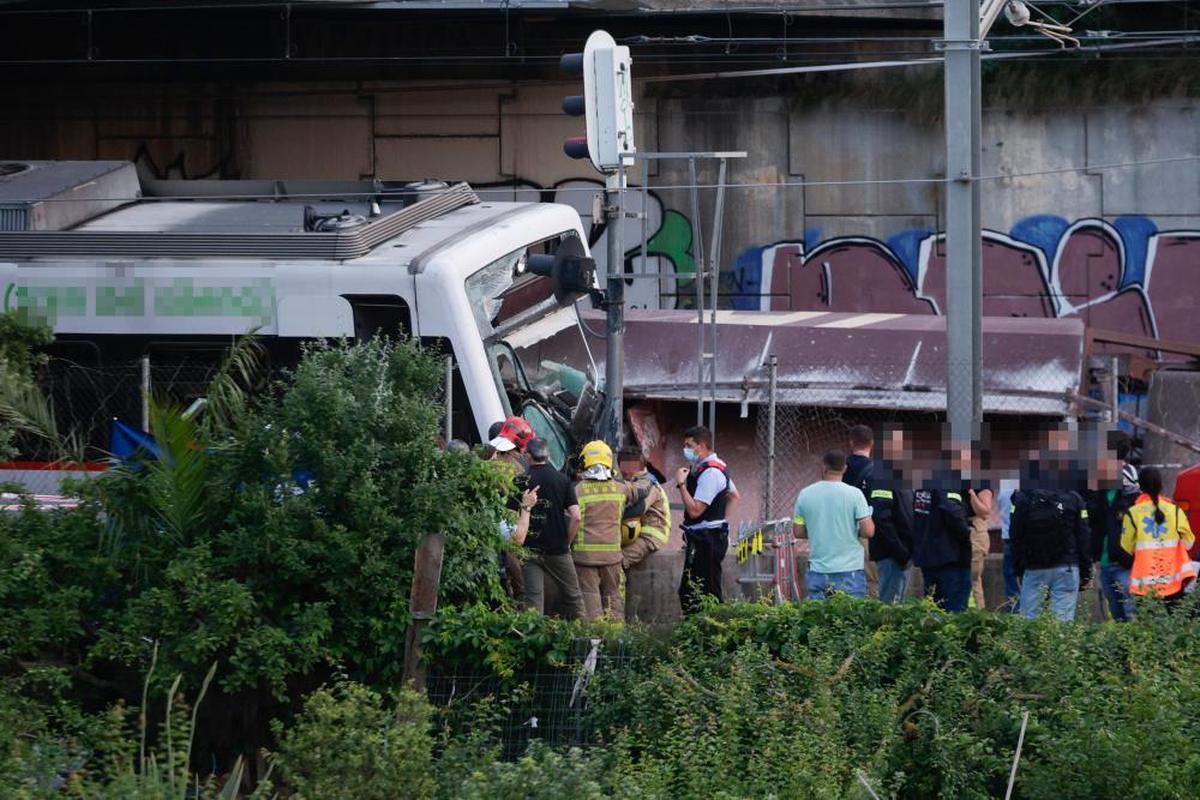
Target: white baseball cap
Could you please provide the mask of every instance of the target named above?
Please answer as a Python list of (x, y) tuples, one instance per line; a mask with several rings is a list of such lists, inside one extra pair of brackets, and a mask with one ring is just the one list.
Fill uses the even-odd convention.
[(515, 449), (516, 446), (514, 442), (507, 438), (502, 436), (497, 436), (489, 441), (489, 445), (498, 452), (506, 452)]

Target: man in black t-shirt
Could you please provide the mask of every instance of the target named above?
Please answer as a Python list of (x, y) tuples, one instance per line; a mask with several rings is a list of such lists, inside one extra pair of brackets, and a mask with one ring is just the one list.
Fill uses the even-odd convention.
[(525, 543), (527, 555), (523, 568), (525, 584), (525, 606), (544, 614), (544, 585), (547, 577), (556, 584), (566, 618), (577, 619), (583, 616), (583, 603), (571, 550), (580, 522), (580, 511), (573, 486), (564, 474), (548, 463), (549, 453), (548, 443), (543, 438), (534, 438), (526, 449), (532, 463), (528, 471), (528, 488), (538, 488), (538, 501), (531, 515), (530, 526)]
[[(862, 491), (865, 497), (870, 498), (873, 469), (872, 453), (874, 441), (873, 431), (869, 426), (859, 424), (850, 428), (848, 439), (851, 453), (846, 460), (847, 467), (842, 479), (846, 483)], [(879, 595), (879, 577), (877, 564), (868, 557), (863, 560), (869, 597), (876, 599)], [(869, 554), (869, 539), (860, 537), (860, 544), (864, 547), (864, 552)]]

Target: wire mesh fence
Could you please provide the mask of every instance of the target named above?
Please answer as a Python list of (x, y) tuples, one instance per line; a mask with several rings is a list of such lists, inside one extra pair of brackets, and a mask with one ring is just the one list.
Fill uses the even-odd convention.
[(503, 759), (513, 759), (523, 754), (531, 742), (538, 740), (554, 746), (587, 746), (594, 743), (596, 734), (604, 722), (595, 715), (593, 700), (600, 693), (618, 691), (627, 670), (635, 669), (645, 656), (634, 655), (620, 642), (580, 639), (573, 644), (571, 656), (561, 666), (501, 677), (492, 672), (452, 673), (433, 671), (427, 679), (427, 696), (448, 728), (456, 732), (465, 732), (482, 726), (499, 732)]
[[(847, 376), (828, 369), (814, 380), (778, 379), (754, 376), (761, 404), (756, 416), (755, 441), (761, 472), (761, 520), (788, 518), (799, 490), (820, 479), (822, 454), (833, 448), (849, 451), (849, 433), (855, 425), (866, 425), (878, 440), (885, 427), (902, 428), (914, 453), (936, 467), (952, 445), (946, 422), (946, 390), (910, 380), (916, 360), (906, 366), (887, 363), (864, 364), (864, 353), (847, 353)], [(991, 372), (981, 394), (985, 424), (973, 434), (973, 450), (992, 469), (1015, 469), (1020, 453), (1039, 447), (1044, 431), (1072, 413), (1079, 378), (1067, 376), (1055, 362)], [(897, 372), (909, 374), (895, 382), (880, 379)], [(882, 376), (870, 383), (863, 376)]]

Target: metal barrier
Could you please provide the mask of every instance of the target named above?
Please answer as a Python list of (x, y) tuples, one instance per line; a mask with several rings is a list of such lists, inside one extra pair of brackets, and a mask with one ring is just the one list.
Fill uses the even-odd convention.
[(796, 545), (791, 518), (784, 518), (761, 523), (757, 525), (744, 521), (739, 530), (735, 547), (736, 558), (742, 572), (738, 579), (739, 585), (753, 587), (764, 587), (770, 583), (774, 603), (781, 604), (789, 601), (798, 602), (803, 598), (798, 577), (796, 553)]

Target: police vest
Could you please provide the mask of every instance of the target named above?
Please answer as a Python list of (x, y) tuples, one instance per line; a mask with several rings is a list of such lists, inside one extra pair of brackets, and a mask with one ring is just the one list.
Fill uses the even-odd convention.
[(727, 465), (719, 459), (711, 458), (689, 473), (686, 483), (689, 495), (694, 497), (701, 475), (710, 469), (715, 469), (724, 474), (726, 481), (725, 487), (714, 497), (705, 510), (699, 517), (693, 517), (685, 512), (683, 526), (687, 528), (702, 522), (724, 522), (725, 518), (730, 484)]
[(621, 562), (621, 522), (627, 499), (627, 488), (623, 485), (612, 479), (604, 481), (583, 480), (575, 486), (575, 490), (581, 518), (578, 534), (572, 548), (575, 563), (587, 566), (604, 566)]

